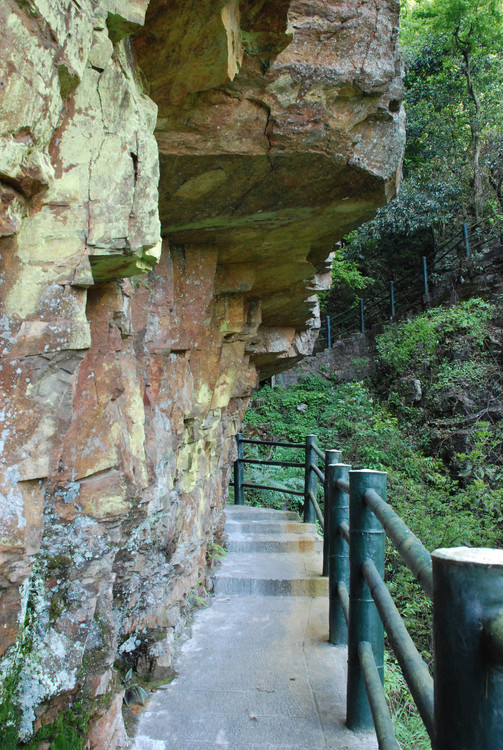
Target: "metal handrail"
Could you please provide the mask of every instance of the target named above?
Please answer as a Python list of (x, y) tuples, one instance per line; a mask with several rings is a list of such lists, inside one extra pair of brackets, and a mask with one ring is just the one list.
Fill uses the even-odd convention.
[(433, 715), (433, 681), (426, 664), (421, 657), (385, 584), (371, 559), (367, 559), (362, 566), (362, 571), (387, 633), (391, 644), (429, 735), (433, 737), (434, 720)]
[(363, 499), (379, 520), (387, 534), (402, 558), (420, 584), (427, 595), (432, 599), (433, 593), (432, 566), (431, 555), (421, 542), (410, 530), (398, 515), (373, 489), (364, 492)]
[[(245, 501), (244, 494), (244, 489), (273, 491), (304, 497), (304, 522), (314, 522), (316, 517), (320, 522), (320, 526), (324, 527), (324, 516), (316, 497), (316, 483), (319, 479), (325, 486), (325, 473), (316, 465), (319, 458), (325, 461), (325, 454), (317, 445), (315, 435), (307, 436), (305, 443), (290, 443), (286, 441), (251, 439), (245, 438), (240, 432), (236, 435), (237, 445), (237, 458), (234, 463), (234, 504), (243, 505)], [(244, 481), (244, 465), (272, 466), (304, 469), (305, 481), (304, 491), (295, 490), (272, 484), (266, 484)], [(248, 458), (244, 456), (244, 445), (261, 445), (274, 447), (305, 448), (305, 462), (266, 459)], [(328, 539), (324, 538), (323, 573), (328, 575)]]
[(240, 458), (238, 460), (245, 464), (262, 465), (272, 466), (293, 467), (298, 467), (303, 468), (304, 465), (302, 463), (293, 461), (286, 461), (263, 459), (254, 459)]
[(358, 653), (362, 669), (362, 673), (366, 690), (369, 700), (376, 732), (379, 742), (379, 746), (380, 750), (400, 750), (400, 746), (397, 741), (395, 735), (391, 716), (387, 705), (383, 686), (377, 668), (372, 647), (367, 641), (361, 641), (358, 646)]
[(336, 530), (336, 533), (340, 534), (340, 535), (349, 545), (350, 537), (349, 526), (345, 523), (341, 523)]
[(279, 486), (258, 484), (258, 483), (247, 482), (243, 482), (241, 485), (243, 488), (258, 489), (274, 491), (299, 496), (304, 496), (304, 492), (300, 490), (295, 490), (288, 488)]
[[(353, 730), (375, 728), (381, 750), (397, 750), (382, 685), (384, 665), (384, 628), (435, 750), (461, 747), (465, 750), (500, 750), (500, 739), (503, 735), (503, 670), (503, 553), (496, 550), (469, 550), (463, 557), (462, 550), (438, 550), (431, 554), (386, 501), (386, 473), (378, 471), (354, 470), (342, 463), (340, 451), (324, 451), (324, 472), (317, 465), (322, 449), (315, 450), (316, 436), (306, 436), (305, 463), (244, 459), (242, 436), (238, 436), (238, 458), (235, 463), (235, 497), (238, 501), (244, 487), (275, 490), (304, 496), (304, 520), (311, 522), (317, 518), (324, 532), (324, 571), (329, 573), (329, 643), (348, 644), (347, 726)], [(412, 639), (384, 581), (384, 547), (385, 533), (425, 591), (433, 600), (433, 635), (435, 670), (434, 680)], [(304, 466), (305, 491), (245, 482), (242, 475), (243, 464), (248, 463)], [(325, 504), (322, 511), (316, 494), (318, 479), (323, 479)]]
[(344, 582), (340, 581), (337, 586), (337, 592), (340, 603), (347, 626), (349, 622), (349, 595), (347, 587)]
[[(465, 257), (469, 258), (472, 253), (482, 246), (498, 238), (494, 232), (489, 232), (479, 239), (480, 235), (476, 230), (482, 226), (477, 222), (468, 227), (465, 223), (460, 230), (446, 239), (424, 256), (423, 263), (425, 269), (431, 262), (436, 266), (443, 260), (464, 246)], [(421, 295), (416, 292), (411, 291), (410, 281), (418, 278), (417, 272), (412, 270), (403, 274), (393, 281), (394, 291), (391, 298), (391, 304), (389, 293), (384, 291), (372, 297), (369, 301), (365, 301), (365, 310), (366, 315), (388, 303), (391, 307), (391, 315), (383, 317), (396, 317), (397, 306), (401, 311), (404, 302), (414, 299), (418, 301), (422, 296), (423, 300), (429, 301), (429, 293), (427, 287), (427, 270), (423, 274), (423, 291)], [(344, 335), (354, 330), (354, 326), (341, 326), (359, 314), (359, 307), (364, 301), (360, 301), (333, 317), (328, 316), (325, 324), (320, 327), (320, 333), (325, 332), (317, 341), (326, 342), (330, 349), (332, 336), (328, 337), (326, 332), (336, 327), (339, 329), (337, 338), (340, 339)], [(394, 293), (406, 285), (405, 293), (401, 295), (401, 299), (397, 305), (394, 298)], [(360, 332), (364, 331), (363, 317), (360, 310)]]
[(294, 443), (279, 441), (268, 440), (250, 439), (242, 438), (240, 443), (246, 444), (250, 444), (270, 446), (278, 447), (299, 448), (305, 449), (305, 443)]
[(323, 530), (325, 525), (324, 517), (316, 497), (310, 489), (309, 493), (309, 497), (313, 506), (318, 520), (320, 524)]

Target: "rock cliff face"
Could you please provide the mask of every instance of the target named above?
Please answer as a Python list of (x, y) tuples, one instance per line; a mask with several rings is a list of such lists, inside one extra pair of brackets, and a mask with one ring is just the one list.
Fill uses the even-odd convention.
[(369, 217), (395, 192), (403, 145), (403, 122), (397, 51), (398, 0), (171, 0), (54, 0), (4, 0), (0, 5), (0, 380), (0, 646), (4, 704), (20, 708), (21, 723), (12, 729), (25, 739), (82, 695), (91, 711), (90, 748), (115, 747), (122, 733), (118, 663), (160, 676), (169, 665), (173, 639), (182, 625), (192, 590), (206, 583), (206, 561), (220, 526), (233, 454), (233, 438), (257, 379), (287, 367), (311, 351), (317, 322), (316, 291), (330, 282), (327, 261), (333, 241)]

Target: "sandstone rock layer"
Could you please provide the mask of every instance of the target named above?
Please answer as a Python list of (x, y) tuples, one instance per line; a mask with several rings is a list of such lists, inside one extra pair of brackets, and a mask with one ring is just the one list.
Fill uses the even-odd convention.
[(162, 675), (169, 667), (172, 644), (190, 604), (190, 593), (207, 583), (205, 566), (220, 527), (233, 455), (233, 439), (257, 381), (310, 354), (317, 326), (316, 291), (328, 285), (331, 245), (395, 194), (403, 145), (403, 119), (397, 47), (398, 2), (394, 0), (218, 0), (156, 0), (2, 1), (0, 8), (0, 362), (0, 646), (4, 700), (8, 683), (23, 739), (82, 695), (93, 706), (90, 747), (115, 746), (121, 737), (119, 669)]

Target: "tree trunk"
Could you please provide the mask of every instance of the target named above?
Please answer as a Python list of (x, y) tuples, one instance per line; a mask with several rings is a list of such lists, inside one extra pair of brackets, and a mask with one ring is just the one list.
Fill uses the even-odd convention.
[(464, 62), (463, 70), (467, 83), (467, 87), (468, 93), (473, 105), (470, 109), (469, 114), (469, 122), (471, 134), (472, 158), (473, 184), (474, 186), (473, 193), (475, 216), (477, 221), (483, 216), (483, 201), (482, 170), (480, 165), (481, 147), (481, 112), (480, 101), (472, 79), (471, 64), (471, 57), (469, 48), (465, 46), (461, 49)]

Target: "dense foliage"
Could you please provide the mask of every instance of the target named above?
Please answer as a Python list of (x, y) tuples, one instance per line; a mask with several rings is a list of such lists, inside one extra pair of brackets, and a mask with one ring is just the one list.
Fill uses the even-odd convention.
[(379, 211), (375, 219), (346, 236), (343, 241), (343, 253), (337, 256), (335, 264), (354, 261), (362, 275), (374, 279), (374, 286), (352, 287), (350, 278), (336, 288), (326, 301), (327, 313), (334, 314), (346, 308), (353, 289), (364, 298), (378, 294), (392, 278), (395, 269), (420, 271), (420, 257), (435, 252), (443, 240), (458, 231), (463, 223), (470, 225), (479, 222), (478, 232), (480, 240), (501, 235), (503, 228), (503, 51), (501, 43), (503, 28), (503, 7), (499, 0), (402, 0), (401, 39), (405, 63), (404, 102), (407, 118), (407, 141), (404, 165), (404, 179), (397, 199)]

